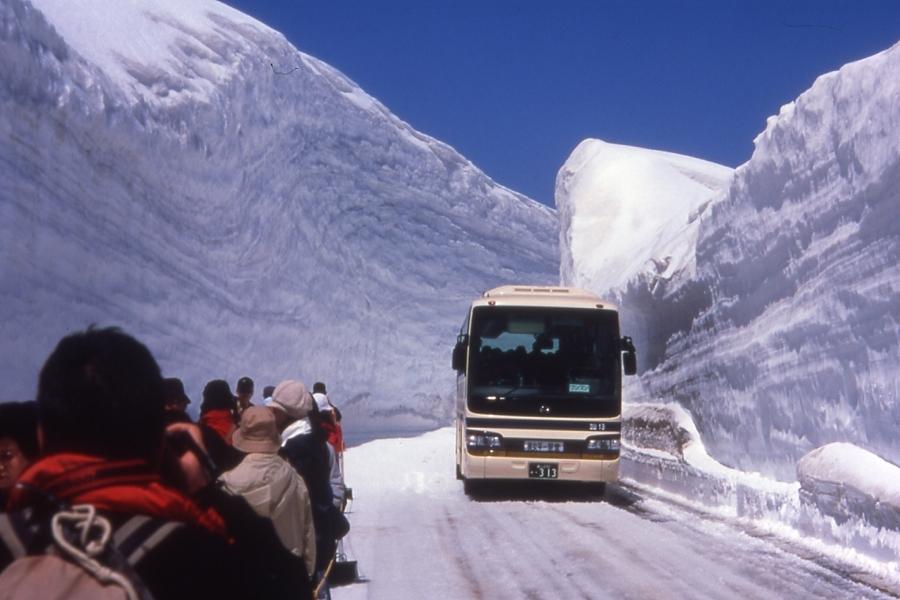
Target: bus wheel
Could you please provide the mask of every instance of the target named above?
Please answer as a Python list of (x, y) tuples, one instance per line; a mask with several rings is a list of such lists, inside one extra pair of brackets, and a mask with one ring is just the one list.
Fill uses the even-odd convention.
[(463, 478), (460, 465), (457, 462), (456, 467), (456, 479), (458, 480), (462, 480), (465, 478)]
[(463, 485), (464, 493), (468, 496), (472, 496), (476, 495), (481, 489), (481, 481), (470, 479), (463, 479)]

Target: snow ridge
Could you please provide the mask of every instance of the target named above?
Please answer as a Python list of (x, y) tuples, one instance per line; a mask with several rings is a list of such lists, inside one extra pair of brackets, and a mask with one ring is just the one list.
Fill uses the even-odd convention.
[(589, 288), (620, 305), (623, 332), (633, 337), (638, 348), (641, 369), (655, 366), (665, 349), (665, 341), (673, 332), (687, 327), (683, 320), (656, 318), (673, 312), (660, 313), (660, 302), (677, 302), (669, 296), (677, 282), (691, 279), (695, 273), (695, 246), (701, 220), (731, 181), (733, 170), (706, 161), (676, 154), (619, 145), (591, 139), (581, 142), (557, 175), (556, 200), (560, 218), (560, 277), (563, 284)]

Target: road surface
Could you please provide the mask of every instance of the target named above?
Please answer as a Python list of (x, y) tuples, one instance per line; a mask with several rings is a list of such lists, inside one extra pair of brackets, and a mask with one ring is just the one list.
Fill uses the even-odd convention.
[(734, 524), (684, 509), (622, 486), (610, 486), (603, 498), (556, 488), (494, 488), (477, 498), (468, 498), (454, 476), (453, 429), (441, 429), (418, 438), (378, 440), (347, 451), (345, 471), (355, 497), (349, 516), (353, 527), (345, 543), (346, 552), (356, 559), (366, 582), (333, 589), (334, 600), (381, 599), (605, 599), (771, 599), (777, 598), (844, 599), (895, 598), (890, 593), (862, 583), (839, 569), (769, 540), (742, 531)]

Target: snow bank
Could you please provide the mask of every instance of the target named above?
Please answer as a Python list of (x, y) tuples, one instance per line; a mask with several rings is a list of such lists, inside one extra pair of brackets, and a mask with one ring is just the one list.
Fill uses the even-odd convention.
[(555, 212), (498, 185), (450, 147), (412, 129), (336, 70), (291, 46), (278, 32), (220, 3), (203, 0), (135, 0), (117, 3), (9, 0), (0, 4), (0, 229), (0, 337), (5, 359), (0, 369), (5, 384), (0, 400), (32, 398), (38, 369), (60, 336), (93, 323), (120, 325), (147, 343), (168, 375), (183, 377), (196, 408), (205, 380), (251, 375), (260, 387), (290, 377), (325, 381), (352, 429), (432, 427), (448, 420), (453, 382), (449, 351), (471, 298), (503, 282), (554, 282), (558, 270)]
[(683, 407), (673, 404), (648, 404), (627, 404), (623, 410), (623, 444), (626, 450), (623, 477), (692, 499), (713, 507), (727, 508), (739, 516), (760, 516), (763, 508), (785, 503), (786, 499), (797, 495), (798, 484), (773, 481), (757, 474), (732, 469), (718, 462), (708, 454), (691, 416)]
[[(900, 45), (819, 78), (809, 91), (784, 107), (757, 139), (752, 159), (737, 169), (732, 180), (701, 215), (697, 229), (694, 271), (656, 285), (653, 275), (635, 273), (634, 263), (616, 246), (609, 255), (620, 257), (621, 277), (593, 256), (612, 240), (626, 240), (634, 229), (636, 257), (640, 256), (646, 228), (639, 220), (610, 218), (590, 229), (579, 223), (578, 207), (585, 205), (642, 206), (648, 195), (641, 186), (622, 185), (603, 176), (605, 163), (584, 166), (585, 198), (577, 195), (578, 186), (558, 185), (557, 198), (562, 224), (561, 249), (565, 282), (604, 293), (628, 280), (622, 299), (624, 333), (637, 333), (641, 382), (629, 388), (633, 400), (676, 402), (689, 409), (712, 457), (732, 467), (759, 472), (787, 481), (794, 480), (796, 462), (809, 451), (834, 441), (853, 443), (896, 463), (900, 461), (896, 432), (900, 419), (900, 224), (900, 82)], [(568, 165), (559, 174), (563, 183), (579, 170)], [(584, 162), (581, 147), (571, 157), (576, 167)], [(685, 231), (677, 242), (690, 247), (693, 237)], [(655, 215), (659, 204), (647, 203), (646, 214)], [(580, 262), (597, 264), (598, 278)]]
[(775, 535), (803, 541), (807, 546), (817, 539), (827, 554), (851, 560), (876, 561), (887, 574), (896, 577), (900, 566), (895, 562), (900, 553), (900, 512), (897, 501), (900, 497), (900, 469), (861, 449), (848, 444), (831, 444), (813, 451), (801, 460), (797, 467), (799, 483), (784, 483), (758, 474), (735, 470), (720, 464), (707, 454), (689, 413), (677, 405), (642, 404), (626, 407), (623, 416), (623, 447), (621, 477), (628, 482), (673, 496), (704, 511), (744, 521), (748, 527), (770, 531)]

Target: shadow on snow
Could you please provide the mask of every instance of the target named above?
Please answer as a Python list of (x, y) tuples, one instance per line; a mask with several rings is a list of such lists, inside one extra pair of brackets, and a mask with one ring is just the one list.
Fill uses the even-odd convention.
[(629, 490), (614, 484), (583, 483), (579, 482), (519, 480), (468, 480), (465, 487), (469, 499), (478, 502), (530, 501), (557, 502), (604, 502), (620, 508), (633, 509), (643, 498)]

